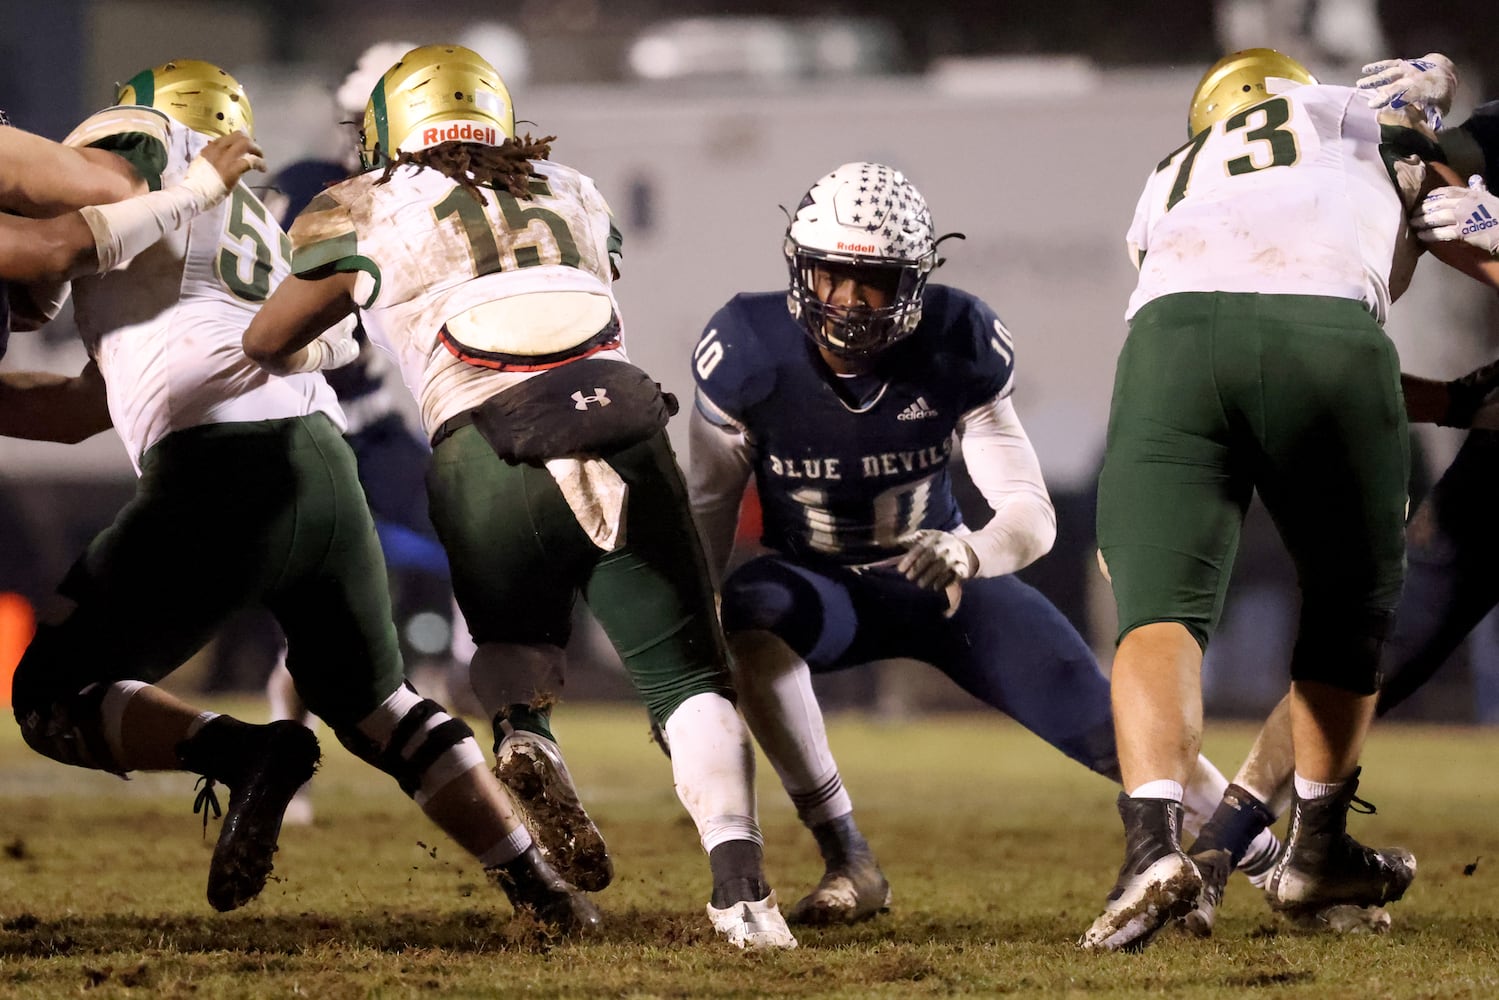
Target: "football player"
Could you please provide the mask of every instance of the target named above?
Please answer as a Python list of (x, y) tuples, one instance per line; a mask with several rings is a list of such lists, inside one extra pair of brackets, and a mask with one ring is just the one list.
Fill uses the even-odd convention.
[[(48, 320), (62, 302), (54, 286), (76, 276), (109, 269), (221, 201), (247, 170), (265, 169), (253, 140), (240, 132), (220, 137), (204, 149), (202, 164), (193, 167), (180, 185), (133, 200), (128, 168), (108, 153), (73, 149), (11, 126), (5, 113), (0, 112), (0, 213), (0, 231), (0, 359), (4, 356), (12, 327), (32, 330)], [(91, 364), (76, 378), (37, 372), (0, 372), (0, 434), (77, 442), (110, 425), (96, 366)], [(41, 303), (25, 283), (36, 283), (50, 292)], [(11, 297), (19, 308), (12, 314)]]
[[(1499, 487), (1499, 431), (1471, 429), (1454, 460), (1411, 517), (1405, 535), (1406, 576), (1392, 632), (1381, 659), (1382, 681), (1374, 714), (1384, 716), (1434, 675), (1473, 629), (1499, 602), (1499, 579), (1492, 570), (1499, 548), (1491, 512)], [(1423, 200), (1410, 221), (1422, 239), (1431, 242), (1460, 238), (1492, 254), (1495, 227), (1485, 226), (1486, 216), (1499, 214), (1499, 200), (1482, 188), (1482, 180), (1499, 178), (1499, 101), (1481, 105), (1461, 126), (1440, 133), (1441, 150), (1458, 175), (1480, 178), (1468, 186), (1439, 187)], [(1290, 802), (1293, 765), (1288, 700), (1272, 713), (1214, 815), (1192, 847), (1193, 856), (1219, 849), (1236, 858), (1258, 831), (1272, 824)], [(1432, 53), (1419, 59), (1390, 60), (1365, 66), (1358, 87), (1369, 90), (1371, 107), (1381, 108), (1399, 100), (1421, 102), (1445, 114), (1457, 82), (1446, 58)], [(1405, 376), (1406, 411), (1410, 420), (1466, 428), (1499, 380), (1499, 366), (1490, 364), (1447, 384)], [(1203, 894), (1187, 921), (1197, 933), (1210, 934), (1228, 875), (1227, 865), (1206, 870)], [(1319, 924), (1341, 920), (1381, 923), (1388, 915), (1347, 911), (1313, 915)], [(1351, 900), (1349, 906), (1376, 905), (1377, 900)]]
[[(547, 158), (550, 139), (516, 138), (511, 98), (495, 69), (468, 48), (435, 44), (410, 51), (382, 77), (367, 102), (363, 141), (369, 170), (315, 197), (292, 227), (294, 276), (279, 287), (244, 335), (245, 352), (274, 371), (300, 367), (324, 328), (358, 308), (370, 339), (396, 357), (434, 443), (428, 476), (430, 512), (450, 560), (456, 597), (479, 648), (470, 673), (475, 693), (493, 719), (497, 744), (524, 726), (530, 744), (565, 775), (545, 713), (558, 694), (573, 602), (583, 595), (615, 645), (653, 717), (679, 751), (671, 759), (678, 794), (697, 826), (714, 878), (708, 913), (714, 929), (740, 948), (795, 947), (764, 874), (761, 835), (755, 813), (752, 748), (737, 712), (712, 588), (664, 426), (670, 409), (653, 381), (627, 362), (612, 289), (621, 244), (607, 205), (590, 178)], [(565, 842), (559, 853), (566, 872), (608, 862), (604, 851), (572, 851)], [(567, 810), (538, 818), (541, 828), (568, 822)]]
[[(745, 485), (753, 475), (763, 513), (763, 543), (774, 551), (735, 569), (722, 584), (723, 619), (733, 651), (741, 709), (824, 857), (825, 872), (818, 886), (789, 912), (793, 923), (848, 923), (871, 917), (890, 905), (889, 885), (858, 826), (829, 745), (810, 675), (899, 656), (930, 662), (973, 696), (1008, 714), (1064, 753), (1110, 779), (1118, 780), (1107, 681), (1085, 641), (1052, 603), (1013, 574), (1050, 550), (1056, 518), (1037, 460), (1013, 404), (1015, 340), (991, 308), (971, 294), (927, 281), (941, 261), (925, 198), (901, 172), (885, 164), (858, 162), (841, 165), (811, 186), (789, 222), (784, 244), (790, 291), (737, 295), (710, 319), (693, 353), (697, 401), (690, 421), (690, 492), (713, 566), (720, 574), (727, 567)], [(994, 511), (976, 531), (965, 525), (950, 484), (955, 433), (969, 474)], [(1193, 789), (1205, 820), (1227, 781), (1204, 759)], [(1251, 862), (1265, 863), (1275, 853), (1274, 837), (1265, 837)]]
[[(1118, 365), (1098, 506), (1098, 540), (1119, 609), (1120, 637), (1111, 684), (1126, 791), (1118, 803), (1126, 834), (1126, 859), (1103, 911), (1079, 942), (1091, 950), (1139, 949), (1167, 921), (1186, 914), (1230, 860), (1223, 850), (1184, 853), (1179, 840), (1181, 785), (1201, 736), (1200, 656), (1217, 623), (1245, 509), (1254, 490), (1260, 492), (1297, 566), (1302, 596), (1301, 623), (1291, 665), (1290, 727), (1294, 738), (1295, 778), (1289, 839), (1266, 884), (1273, 906), (1298, 914), (1351, 902), (1397, 901), (1415, 876), (1415, 859), (1403, 849), (1368, 849), (1346, 833), (1347, 813), (1357, 790), (1359, 752), (1375, 705), (1380, 657), (1401, 589), (1408, 453), (1398, 360), (1381, 326), (1390, 302), (1406, 288), (1420, 247), (1405, 219), (1431, 182), (1424, 160), (1440, 157), (1421, 104), (1375, 111), (1358, 89), (1320, 85), (1300, 63), (1270, 49), (1252, 49), (1223, 58), (1202, 77), (1189, 109), (1189, 141), (1158, 164), (1142, 195), (1127, 240), (1142, 273), (1126, 314), (1131, 328)], [(1451, 252), (1442, 259), (1493, 282), (1475, 253)]]
[[(289, 641), (288, 665), (306, 702), (352, 752), (395, 777), (404, 791), (502, 884), (514, 905), (565, 931), (596, 927), (598, 911), (542, 859), (466, 725), (404, 684), (378, 541), (340, 429), (341, 413), (318, 368), (348, 356), (340, 342), (318, 341), (318, 358), (273, 377), (245, 358), (239, 341), (254, 312), (287, 273), (287, 240), (253, 192), (236, 184), (221, 204), (104, 274), (74, 281), (76, 323), (108, 389), (109, 411), (140, 477), (136, 495), (88, 548), (58, 588), (73, 607), (58, 623), (40, 626), (13, 677), (13, 709), (29, 746), (64, 763), (123, 774), (134, 769), (187, 770), (206, 779), (197, 808), (216, 808), (214, 782), (229, 786), (229, 803), (210, 866), (207, 895), (216, 910), (233, 910), (254, 898), (266, 884), (287, 801), (320, 763), (319, 743), (308, 729), (288, 721), (259, 726), (192, 706), (154, 684), (197, 650), (228, 615), (260, 602), (276, 615)], [(70, 145), (107, 152), (131, 168), (133, 191), (179, 183), (214, 136), (252, 132), (252, 109), (232, 76), (205, 61), (179, 60), (140, 72), (119, 90), (118, 105), (89, 117), (67, 138)]]
[[(345, 415), (345, 436), (354, 451), (359, 477), (374, 519), (391, 581), (398, 628), (420, 610), (451, 607), (447, 561), (427, 513), (424, 474), (430, 450), (426, 440), (411, 427), (395, 393), (405, 392), (390, 357), (370, 345), (364, 331), (356, 325), (352, 332), (359, 351), (351, 363), (323, 372)], [(305, 159), (293, 163), (276, 172), (264, 201), (284, 230), (315, 196), (359, 169), (358, 145), (351, 131), (344, 160)], [(335, 102), (345, 125), (356, 124), (378, 77), (414, 45), (401, 42), (380, 42), (367, 49), (335, 92)], [(273, 719), (295, 719), (312, 728), (317, 722), (298, 697), (285, 663), (284, 643), (266, 685)], [(304, 825), (313, 821), (313, 805), (306, 787), (293, 797), (286, 814), (286, 823)], [(546, 843), (538, 842), (545, 855)]]

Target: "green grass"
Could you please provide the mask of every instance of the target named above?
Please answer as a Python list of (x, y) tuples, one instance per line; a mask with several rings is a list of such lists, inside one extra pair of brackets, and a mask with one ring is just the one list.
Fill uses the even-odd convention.
[[(0, 997), (462, 997), (1001, 996), (1088, 997), (1494, 997), (1499, 989), (1499, 791), (1488, 765), (1499, 753), (1499, 731), (1384, 726), (1369, 741), (1362, 794), (1379, 804), (1378, 815), (1354, 819), (1361, 838), (1411, 847), (1420, 858), (1420, 874), (1386, 937), (1303, 936), (1275, 919), (1243, 878), (1232, 881), (1215, 938), (1206, 943), (1166, 933), (1143, 955), (1087, 955), (1072, 945), (1101, 905), (1122, 853), (1113, 788), (994, 715), (948, 716), (891, 726), (847, 716), (833, 719), (832, 737), (862, 822), (895, 889), (894, 911), (859, 927), (801, 931), (799, 951), (766, 956), (738, 954), (712, 937), (702, 910), (709, 888), (706, 863), (639, 710), (564, 706), (557, 721), (571, 767), (616, 859), (616, 882), (597, 898), (608, 919), (603, 939), (583, 944), (552, 943), (510, 911), (473, 862), (432, 827), (389, 781), (353, 759), (324, 733), (326, 764), (315, 785), (318, 822), (284, 832), (274, 879), (258, 900), (232, 915), (214, 914), (203, 897), (214, 826), (202, 837), (188, 775), (142, 775), (129, 782), (65, 767), (30, 753), (8, 725), (0, 736)], [(760, 787), (770, 875), (789, 904), (821, 874), (815, 851), (762, 760)], [(1250, 740), (1249, 729), (1210, 726), (1208, 751), (1230, 772)]]

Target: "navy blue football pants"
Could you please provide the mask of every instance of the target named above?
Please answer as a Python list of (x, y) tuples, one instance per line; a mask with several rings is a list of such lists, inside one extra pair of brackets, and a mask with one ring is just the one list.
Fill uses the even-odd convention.
[(882, 659), (911, 658), (931, 664), (972, 695), (1004, 713), (1070, 757), (1113, 780), (1119, 780), (1108, 683), (1086, 642), (1048, 599), (1013, 575), (966, 581), (957, 612), (947, 618), (947, 595), (921, 589), (888, 569), (859, 573), (840, 567), (816, 567), (777, 555), (756, 558), (731, 573), (722, 588), (725, 631), (766, 630), (778, 636), (807, 661), (814, 673), (834, 671)]

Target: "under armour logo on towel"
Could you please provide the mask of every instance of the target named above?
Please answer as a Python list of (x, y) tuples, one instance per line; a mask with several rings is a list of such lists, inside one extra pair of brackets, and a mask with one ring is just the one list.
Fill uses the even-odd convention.
[(570, 397), (575, 401), (575, 409), (582, 411), (588, 409), (590, 404), (596, 403), (601, 407), (610, 405), (611, 401), (608, 397), (606, 389), (601, 387), (595, 387), (593, 395), (586, 395), (580, 390), (573, 392)]

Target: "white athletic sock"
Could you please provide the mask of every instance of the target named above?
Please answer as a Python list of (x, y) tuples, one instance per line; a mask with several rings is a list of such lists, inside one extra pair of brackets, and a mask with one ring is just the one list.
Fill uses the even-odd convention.
[(665, 720), (664, 727), (672, 750), (671, 761), (677, 794), (696, 825), (705, 852), (733, 839), (764, 843), (757, 823), (754, 787), (754, 757), (747, 730), (732, 704), (720, 694), (704, 693), (688, 698)]
[(479, 859), (485, 869), (495, 868), (518, 857), (530, 847), (533, 841), (525, 825), (518, 825), (509, 834), (483, 853)]
[(1144, 798), (1167, 799), (1180, 803), (1184, 797), (1184, 790), (1181, 784), (1173, 780), (1167, 779), (1159, 779), (1148, 781), (1129, 792), (1130, 798)]
[(1347, 784), (1346, 780), (1329, 783), (1314, 782), (1304, 778), (1298, 772), (1294, 778), (1294, 785), (1296, 793), (1302, 800), (1318, 799), (1334, 794)]
[(1181, 800), (1183, 807), (1182, 826), (1194, 839), (1216, 810), (1228, 786), (1228, 780), (1205, 756), (1199, 755)]
[(1238, 867), (1243, 870), (1251, 883), (1260, 889), (1268, 882), (1273, 867), (1272, 862), (1280, 851), (1281, 843), (1271, 830), (1265, 828), (1252, 841)]
[(731, 639), (740, 710), (806, 824), (811, 826), (853, 811), (852, 801), (842, 784), (828, 741), (823, 717), (811, 683), (810, 670), (805, 661), (776, 636), (764, 630), (736, 633)]

